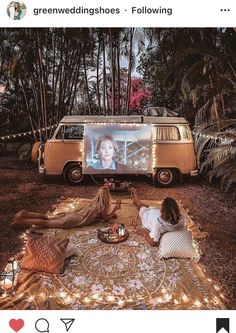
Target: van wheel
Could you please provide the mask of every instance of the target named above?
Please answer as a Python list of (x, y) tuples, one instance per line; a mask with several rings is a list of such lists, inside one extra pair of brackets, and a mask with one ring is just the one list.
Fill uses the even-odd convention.
[(156, 169), (156, 170), (154, 174), (154, 185), (160, 187), (169, 187), (175, 184), (177, 180), (177, 173), (175, 169), (161, 168), (163, 169)]
[(80, 165), (76, 163), (74, 163), (69, 165), (64, 169), (63, 173), (64, 179), (68, 184), (73, 185), (77, 185), (82, 182), (83, 176), (82, 169)]

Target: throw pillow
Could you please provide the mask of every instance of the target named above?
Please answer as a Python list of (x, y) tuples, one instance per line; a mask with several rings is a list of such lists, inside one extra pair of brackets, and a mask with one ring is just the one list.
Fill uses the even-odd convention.
[(200, 255), (194, 247), (191, 232), (190, 232), (186, 230), (181, 230), (183, 231), (179, 231), (167, 232), (162, 235), (160, 242), (158, 253), (160, 258), (169, 258), (173, 257), (178, 258), (190, 258), (194, 259), (198, 261), (200, 259)]
[(44, 237), (37, 237), (37, 236), (29, 239), (26, 246), (26, 250), (23, 259), (21, 263), (21, 268), (32, 271), (40, 271), (52, 273), (57, 274), (62, 270), (64, 263), (66, 253), (66, 249), (69, 243), (69, 239), (52, 239)]

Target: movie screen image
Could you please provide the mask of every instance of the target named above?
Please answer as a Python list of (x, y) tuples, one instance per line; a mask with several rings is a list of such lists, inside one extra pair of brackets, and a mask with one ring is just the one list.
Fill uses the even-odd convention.
[(152, 167), (151, 151), (152, 145), (152, 129), (150, 125), (124, 124), (94, 124), (90, 125), (86, 125), (84, 135), (84, 174), (106, 174), (115, 173), (119, 174), (136, 173), (152, 173)]

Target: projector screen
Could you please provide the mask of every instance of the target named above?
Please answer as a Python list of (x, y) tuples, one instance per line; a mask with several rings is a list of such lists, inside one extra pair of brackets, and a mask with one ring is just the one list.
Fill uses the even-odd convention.
[(86, 124), (84, 131), (84, 151), (83, 170), (84, 174), (110, 174), (115, 173), (119, 174), (152, 173), (152, 160), (151, 156), (152, 148), (152, 126), (144, 124)]

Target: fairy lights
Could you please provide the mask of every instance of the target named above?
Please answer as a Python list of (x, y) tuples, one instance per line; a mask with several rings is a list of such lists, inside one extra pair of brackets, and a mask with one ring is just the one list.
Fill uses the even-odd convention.
[(70, 304), (72, 302), (72, 298), (69, 296), (67, 296), (64, 300), (64, 301), (66, 304)]
[(168, 302), (172, 299), (172, 295), (169, 294), (165, 294), (164, 298), (166, 302)]
[(100, 298), (100, 295), (98, 294), (94, 294), (93, 293), (92, 298), (96, 300)]
[(157, 297), (159, 298), (156, 298), (156, 302), (159, 303), (164, 303), (163, 299), (161, 297)]
[(84, 303), (90, 303), (92, 301), (87, 297), (84, 298)]
[(215, 296), (213, 299), (216, 304), (219, 304), (219, 299)]
[(59, 295), (61, 298), (66, 298), (64, 297), (69, 296), (64, 292), (60, 292)]
[[(221, 144), (227, 144), (231, 143), (235, 141), (234, 139), (222, 138), (219, 137), (219, 134), (216, 134), (216, 136), (208, 134), (199, 134), (196, 132), (192, 134), (198, 138), (202, 138), (216, 140), (214, 141), (219, 140)], [(226, 132), (225, 134), (227, 134)]]
[(194, 304), (196, 307), (200, 307), (201, 306), (201, 302), (198, 300), (197, 299), (194, 303)]
[(120, 299), (118, 302), (118, 305), (122, 307), (123, 306), (125, 302), (124, 301)]
[(2, 136), (0, 138), (3, 142), (4, 140), (13, 138), (13, 139), (28, 135), (30, 135), (42, 132), (47, 130), (52, 129), (58, 126), (58, 124), (56, 124), (51, 126), (50, 126), (38, 129), (39, 130), (36, 130), (25, 132), (14, 134)]
[(184, 302), (188, 301), (188, 296), (184, 294), (182, 295), (182, 299)]

